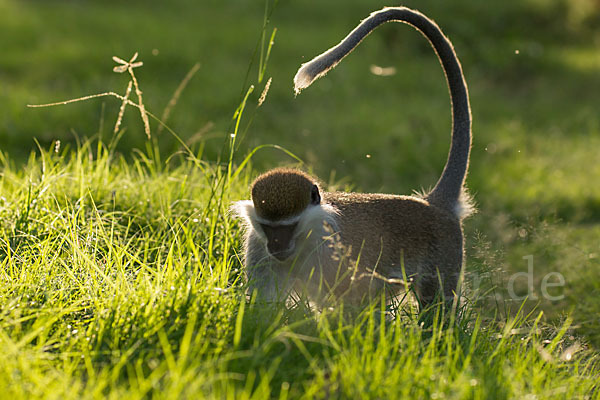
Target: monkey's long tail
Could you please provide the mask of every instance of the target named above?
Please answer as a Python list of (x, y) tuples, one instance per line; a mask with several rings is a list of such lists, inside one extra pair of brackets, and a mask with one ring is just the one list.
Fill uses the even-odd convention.
[(438, 26), (431, 20), (420, 12), (403, 7), (383, 8), (372, 14), (364, 20), (337, 45), (306, 63), (302, 64), (294, 79), (295, 90), (296, 94), (332, 69), (368, 35), (381, 24), (392, 21), (407, 23), (421, 32), (431, 43), (443, 67), (449, 88), (451, 98), (453, 122), (451, 145), (447, 161), (442, 174), (435, 187), (427, 196), (427, 200), (431, 203), (449, 210), (460, 218), (469, 206), (467, 196), (463, 196), (463, 187), (468, 167), (471, 142), (471, 114), (467, 86), (464, 80), (461, 66), (451, 43)]

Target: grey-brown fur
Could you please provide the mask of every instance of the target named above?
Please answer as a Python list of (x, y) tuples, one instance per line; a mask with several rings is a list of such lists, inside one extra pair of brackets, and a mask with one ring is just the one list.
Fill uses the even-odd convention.
[[(370, 271), (374, 271), (388, 279), (403, 279), (403, 267), (405, 276), (416, 284), (416, 290), (421, 300), (427, 303), (434, 298), (440, 286), (438, 272), (443, 283), (445, 299), (451, 299), (459, 278), (463, 255), (463, 241), (461, 223), (455, 215), (420, 198), (380, 194), (338, 193), (324, 193), (324, 199), (339, 211), (338, 226), (342, 245), (351, 248), (351, 260), (360, 258), (357, 275), (374, 284)], [(350, 290), (350, 281), (338, 289), (340, 293)], [(375, 284), (380, 287), (385, 281), (375, 279)]]
[[(445, 168), (434, 189), (422, 198), (382, 194), (326, 193), (318, 195), (319, 202), (314, 202), (316, 186), (314, 178), (302, 172), (288, 169), (276, 169), (257, 178), (252, 188), (252, 205), (243, 201), (235, 205), (236, 212), (246, 220), (245, 264), (251, 289), (256, 288), (266, 299), (273, 299), (280, 295), (286, 296), (294, 288), (304, 291), (317, 303), (324, 305), (332, 298), (357, 303), (376, 294), (388, 283), (405, 277), (414, 282), (419, 299), (428, 304), (440, 293), (448, 300), (452, 299), (463, 265), (463, 246), (462, 220), (472, 209), (464, 186), (471, 144), (471, 117), (468, 95), (460, 64), (449, 41), (434, 22), (418, 12), (403, 7), (382, 9), (368, 17), (339, 44), (301, 67), (294, 80), (297, 93), (334, 67), (359, 44), (361, 40), (378, 26), (389, 21), (406, 22), (421, 31), (432, 44), (444, 68), (451, 94), (453, 123), (451, 147)], [(279, 237), (289, 251), (269, 254), (267, 243)], [(288, 242), (290, 224), (297, 224), (295, 237)], [(287, 233), (277, 236), (278, 229)]]
[[(413, 283), (420, 300), (426, 304), (432, 301), (439, 292), (447, 299), (453, 299), (461, 269), (463, 254), (463, 238), (460, 218), (452, 212), (432, 204), (426, 199), (410, 196), (332, 192), (324, 192), (322, 196), (322, 203), (313, 207), (326, 210), (303, 231), (298, 233), (294, 256), (284, 261), (278, 260), (268, 254), (259, 224), (248, 215), (245, 255), (246, 272), (252, 288), (256, 288), (267, 299), (286, 297), (293, 288), (306, 293), (320, 306), (338, 300), (355, 304), (374, 297), (389, 282), (406, 278)], [(316, 180), (303, 172), (291, 169), (276, 169), (258, 177), (253, 186), (277, 182), (277, 195), (281, 204), (292, 204), (299, 199), (305, 199)], [(269, 191), (253, 191), (253, 210), (258, 215), (266, 216), (264, 197), (271, 198)], [(299, 181), (306, 192), (298, 197)], [(300, 212), (282, 216), (288, 218), (299, 217)], [(280, 218), (268, 221), (276, 226)]]

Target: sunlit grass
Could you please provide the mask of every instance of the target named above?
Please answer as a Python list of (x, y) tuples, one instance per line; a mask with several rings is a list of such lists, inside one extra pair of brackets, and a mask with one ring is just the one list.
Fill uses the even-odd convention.
[[(362, 17), (382, 4), (347, 4), (337, 19), (338, 3), (280, 5), (272, 19), (277, 35), (264, 18), (264, 5), (231, 7), (207, 1), (200, 8), (182, 0), (176, 6), (90, 3), (0, 2), (3, 56), (0, 61), (1, 103), (0, 196), (0, 299), (0, 393), (15, 398), (163, 397), (252, 398), (596, 398), (600, 381), (597, 352), (600, 308), (598, 221), (600, 216), (597, 157), (599, 120), (594, 102), (598, 50), (586, 15), (597, 15), (592, 7), (582, 16), (576, 2), (566, 2), (566, 17), (558, 0), (535, 0), (497, 4), (408, 2), (435, 18), (453, 40), (465, 67), (474, 112), (474, 144), (468, 184), (479, 204), (479, 214), (465, 222), (467, 236), (466, 292), (458, 319), (441, 318), (434, 310), (418, 317), (410, 308), (398, 311), (394, 319), (374, 307), (350, 318), (338, 309), (315, 314), (302, 305), (289, 309), (280, 304), (258, 304), (245, 296), (241, 272), (239, 227), (227, 212), (232, 202), (246, 197), (250, 180), (266, 167), (298, 161), (297, 154), (333, 188), (404, 193), (434, 184), (446, 157), (450, 119), (447, 93), (439, 65), (423, 40), (407, 28), (381, 29), (333, 74), (294, 100), (290, 81), (299, 63), (334, 43)], [(202, 64), (168, 117), (171, 130), (150, 120), (154, 137), (148, 142), (137, 110), (125, 111), (121, 131), (111, 134), (120, 102), (89, 103), (27, 111), (24, 104), (61, 100), (123, 87), (128, 83), (110, 72), (112, 55), (139, 52), (145, 63), (136, 71), (148, 110), (163, 110), (192, 66)], [(511, 299), (505, 288), (512, 273), (527, 271), (526, 257), (533, 259), (535, 298)], [(550, 272), (560, 272), (567, 283), (551, 293), (565, 296), (551, 301), (541, 296), (540, 281)], [(370, 65), (395, 66), (397, 73), (386, 78), (368, 73)], [(528, 283), (522, 278), (516, 287), (521, 294)], [(214, 23), (219, 29), (196, 31)], [(247, 68), (254, 49), (257, 60)], [(300, 18), (307, 8), (312, 18)], [(273, 51), (266, 45), (275, 37)]]
[(155, 166), (147, 155), (139, 154), (129, 163), (108, 148), (87, 142), (79, 148), (55, 153), (54, 148), (32, 157), (26, 167), (15, 170), (3, 159), (0, 241), (0, 261), (3, 283), (0, 289), (0, 344), (7, 354), (0, 362), (0, 386), (5, 394), (17, 398), (46, 397), (74, 398), (103, 396), (120, 397), (152, 396), (166, 398), (193, 396), (240, 398), (282, 396), (313, 398), (326, 397), (417, 398), (443, 396), (450, 398), (512, 398), (535, 394), (540, 397), (581, 396), (600, 384), (595, 355), (572, 339), (568, 323), (556, 330), (522, 314), (495, 322), (477, 316), (477, 311), (466, 304), (459, 320), (451, 322), (432, 311), (430, 323), (409, 311), (399, 311), (393, 321), (375, 309), (367, 309), (354, 319), (347, 319), (333, 311), (318, 315), (300, 307), (288, 310), (284, 306), (247, 303), (240, 274), (239, 233), (224, 207), (244, 196), (252, 171), (246, 168), (226, 188), (220, 184), (227, 168), (180, 159), (177, 166)]

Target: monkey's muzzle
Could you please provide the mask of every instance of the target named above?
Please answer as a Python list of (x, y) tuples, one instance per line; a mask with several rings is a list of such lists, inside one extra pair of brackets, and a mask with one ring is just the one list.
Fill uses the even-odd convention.
[(271, 255), (277, 259), (278, 260), (283, 262), (284, 261), (290, 257), (293, 253), (293, 250), (287, 250), (289, 251), (284, 251), (272, 253), (269, 251)]
[(267, 250), (271, 255), (280, 261), (284, 261), (292, 255), (294, 250), (294, 242), (293, 238), (297, 223), (292, 224), (270, 225), (260, 224), (267, 238)]

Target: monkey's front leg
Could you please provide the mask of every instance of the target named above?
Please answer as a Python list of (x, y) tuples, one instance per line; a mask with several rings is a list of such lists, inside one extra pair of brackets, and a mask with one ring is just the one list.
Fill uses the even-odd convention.
[(256, 290), (258, 300), (268, 302), (285, 301), (289, 295), (293, 285), (293, 280), (286, 266), (276, 261), (267, 251), (264, 243), (255, 235), (251, 233), (247, 241), (247, 245), (245, 261), (245, 272), (247, 280), (248, 294), (252, 296)]

